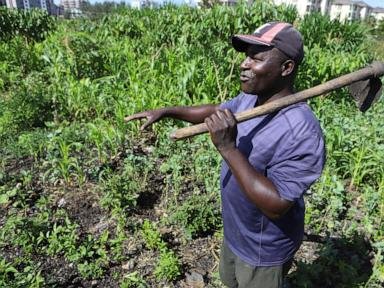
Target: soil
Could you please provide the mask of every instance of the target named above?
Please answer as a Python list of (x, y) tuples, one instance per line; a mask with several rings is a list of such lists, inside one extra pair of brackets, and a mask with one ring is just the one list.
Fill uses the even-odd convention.
[[(154, 278), (153, 273), (155, 263), (158, 256), (158, 252), (146, 249), (142, 239), (131, 237), (126, 241), (123, 253), (127, 261), (111, 263), (106, 267), (104, 276), (100, 279), (86, 280), (82, 279), (74, 265), (66, 260), (62, 254), (51, 257), (37, 255), (34, 261), (39, 264), (47, 285), (51, 287), (119, 287), (119, 279), (124, 275), (137, 271), (145, 280), (150, 287), (221, 287), (217, 278), (218, 265), (220, 248), (220, 240), (210, 234), (188, 241), (183, 241), (182, 232), (169, 226), (168, 229), (161, 230), (163, 237), (181, 259), (182, 267), (182, 275), (172, 283), (160, 282)], [(97, 236), (107, 229), (113, 232), (116, 226), (115, 220), (110, 218), (109, 212), (102, 209), (99, 204), (100, 192), (95, 182), (89, 181), (81, 187), (69, 187), (63, 184), (55, 185), (51, 187), (43, 187), (35, 182), (37, 188), (33, 191), (37, 194), (50, 194), (52, 198), (52, 209), (64, 208), (72, 221), (76, 222), (79, 226), (78, 230), (80, 239), (90, 233)], [(368, 253), (362, 254), (353, 250), (353, 243), (346, 242), (339, 238), (321, 235), (308, 235), (296, 255), (294, 263), (290, 271), (289, 277), (294, 283), (298, 273), (303, 273), (303, 264), (310, 267), (322, 260), (324, 249), (331, 247), (338, 256), (346, 261), (353, 261), (356, 257), (360, 264), (358, 268), (369, 275), (372, 257), (369, 253), (373, 251), (366, 239), (358, 239)], [(149, 187), (139, 195), (136, 209), (127, 212), (134, 223), (142, 223), (145, 219), (156, 220), (163, 213), (162, 206), (161, 192), (164, 185), (164, 177), (157, 172), (150, 176)], [(7, 168), (9, 177), (13, 177), (22, 169), (31, 168), (33, 164), (33, 159), (27, 158), (9, 164)], [(8, 260), (20, 257), (21, 252), (13, 247), (2, 247), (1, 256)], [(109, 164), (109, 168), (118, 169), (126, 155), (122, 152)], [(133, 147), (133, 151), (138, 154), (145, 155), (149, 149), (145, 146), (149, 143), (139, 143)], [(2, 226), (7, 216), (7, 211), (10, 207), (0, 210), (0, 223)], [(323, 283), (312, 282), (314, 287), (329, 287)], [(132, 234), (131, 227), (127, 227), (127, 235)]]

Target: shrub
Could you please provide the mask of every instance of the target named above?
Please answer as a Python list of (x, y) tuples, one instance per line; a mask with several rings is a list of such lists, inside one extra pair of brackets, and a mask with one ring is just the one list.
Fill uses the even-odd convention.
[(207, 195), (201, 194), (198, 195), (194, 194), (184, 201), (181, 206), (176, 208), (174, 213), (170, 217), (170, 223), (176, 223), (184, 228), (188, 238), (199, 236), (215, 231), (220, 228), (221, 224), (221, 216), (219, 202), (214, 200)]
[(146, 247), (150, 249), (157, 249), (162, 250), (166, 249), (166, 245), (164, 241), (163, 241), (160, 233), (156, 226), (148, 220), (145, 220), (142, 226), (141, 230), (141, 234), (145, 242)]
[(137, 198), (138, 198), (141, 185), (139, 181), (139, 174), (135, 171), (134, 167), (129, 164), (124, 166), (124, 171), (120, 174), (114, 175), (105, 182), (104, 187), (105, 194), (101, 202), (104, 207), (107, 207), (112, 210), (115, 209), (129, 209), (135, 207), (137, 203)]
[(44, 127), (46, 121), (52, 120), (53, 116), (51, 112), (51, 96), (46, 88), (47, 84), (42, 73), (30, 73), (28, 77), (11, 91), (3, 103), (3, 112), (0, 116), (0, 138), (19, 133), (26, 130), (38, 127)]
[(48, 15), (47, 11), (40, 9), (14, 9), (0, 8), (0, 41), (8, 40), (14, 37), (19, 35), (23, 37), (28, 41), (41, 41), (45, 39), (49, 32), (53, 30), (55, 26), (55, 23), (52, 17)]
[(170, 281), (175, 280), (181, 273), (181, 267), (179, 259), (172, 250), (162, 250), (154, 273), (158, 279), (162, 279)]

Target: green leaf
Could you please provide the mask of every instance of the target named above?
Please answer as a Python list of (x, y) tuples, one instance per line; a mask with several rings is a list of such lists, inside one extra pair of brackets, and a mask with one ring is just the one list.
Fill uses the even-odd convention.
[(9, 200), (9, 198), (7, 194), (3, 194), (1, 195), (0, 196), (0, 204), (7, 204)]

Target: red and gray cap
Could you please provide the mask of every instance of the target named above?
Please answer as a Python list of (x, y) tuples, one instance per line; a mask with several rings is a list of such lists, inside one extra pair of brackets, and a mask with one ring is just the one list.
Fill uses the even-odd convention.
[(304, 57), (303, 42), (301, 34), (289, 23), (279, 22), (271, 22), (263, 25), (257, 29), (253, 34), (245, 35), (241, 35), (237, 34), (232, 36), (232, 44), (235, 49), (240, 52), (245, 52), (250, 45), (258, 45), (266, 47), (274, 47), (278, 49), (298, 64), (302, 61)]

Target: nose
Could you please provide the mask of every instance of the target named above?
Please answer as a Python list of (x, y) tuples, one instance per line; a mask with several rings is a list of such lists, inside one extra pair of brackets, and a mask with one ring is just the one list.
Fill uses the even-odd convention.
[(249, 69), (250, 62), (251, 58), (248, 56), (246, 56), (246, 57), (242, 62), (240, 65), (241, 70), (244, 70)]

